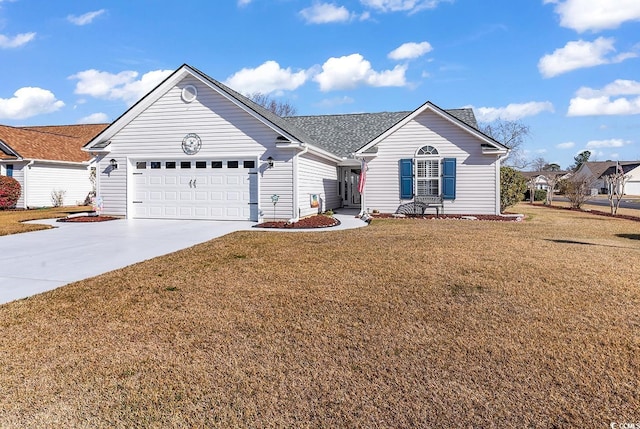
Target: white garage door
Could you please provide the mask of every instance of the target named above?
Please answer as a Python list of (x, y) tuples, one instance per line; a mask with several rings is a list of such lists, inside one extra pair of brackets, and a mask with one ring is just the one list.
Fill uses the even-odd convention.
[(138, 218), (188, 219), (227, 220), (258, 220), (257, 169), (256, 159), (206, 160), (155, 160), (135, 161), (133, 167), (134, 197), (133, 202), (133, 217)]
[(625, 188), (625, 194), (627, 195), (636, 196), (640, 196), (640, 181), (630, 181), (626, 183)]

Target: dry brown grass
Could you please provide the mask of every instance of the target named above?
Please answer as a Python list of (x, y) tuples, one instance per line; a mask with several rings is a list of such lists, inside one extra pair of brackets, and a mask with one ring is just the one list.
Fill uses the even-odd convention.
[(241, 232), (28, 299), (0, 306), (0, 427), (510, 427), (608, 427), (609, 423), (640, 421), (640, 268), (640, 232), (637, 222), (521, 205), (531, 219), (522, 223), (439, 220), (374, 220), (370, 227), (357, 230), (316, 233)]
[(47, 225), (37, 224), (25, 224), (20, 222), (32, 220), (47, 219), (64, 217), (71, 213), (80, 212), (90, 210), (90, 208), (85, 206), (69, 206), (65, 207), (49, 208), (24, 210), (0, 210), (0, 236), (45, 229), (50, 229), (51, 227)]

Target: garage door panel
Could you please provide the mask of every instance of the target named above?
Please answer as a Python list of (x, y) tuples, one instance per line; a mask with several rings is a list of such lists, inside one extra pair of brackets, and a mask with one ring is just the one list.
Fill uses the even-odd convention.
[[(227, 168), (228, 161), (223, 161), (223, 168), (211, 168), (212, 162), (208, 160), (205, 168), (165, 168), (169, 161), (146, 160), (146, 168), (134, 169), (134, 192), (136, 204), (134, 209), (135, 217), (229, 220), (258, 220), (257, 169), (242, 169), (243, 162), (239, 160), (238, 164), (240, 168)], [(180, 167), (181, 161), (169, 160), (174, 165)], [(149, 168), (152, 164), (156, 165), (160, 164), (161, 168)], [(144, 160), (136, 163), (136, 165), (143, 164)], [(191, 162), (192, 167), (196, 165), (194, 161)]]

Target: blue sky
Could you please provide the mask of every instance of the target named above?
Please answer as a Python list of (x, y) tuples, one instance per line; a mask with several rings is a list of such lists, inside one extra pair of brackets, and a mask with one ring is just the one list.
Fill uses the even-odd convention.
[(428, 100), (444, 108), (473, 107), (479, 122), (490, 122), (498, 118), (521, 121), (531, 127), (531, 135), (525, 143), (525, 156), (531, 160), (541, 157), (567, 168), (580, 150), (591, 149), (594, 159), (640, 159), (640, 0), (230, 0), (203, 1), (102, 0), (0, 0), (0, 123), (7, 125), (46, 125), (112, 121), (172, 71), (185, 62), (243, 93), (262, 92), (295, 105), (300, 115), (413, 110)]

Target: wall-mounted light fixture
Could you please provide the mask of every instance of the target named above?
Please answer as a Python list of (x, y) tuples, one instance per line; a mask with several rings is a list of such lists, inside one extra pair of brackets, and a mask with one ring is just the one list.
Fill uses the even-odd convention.
[(109, 162), (111, 169), (114, 170), (118, 168), (118, 165), (116, 160), (115, 159), (111, 159)]
[(273, 168), (274, 164), (274, 160), (273, 157), (269, 156), (267, 159), (268, 168)]

